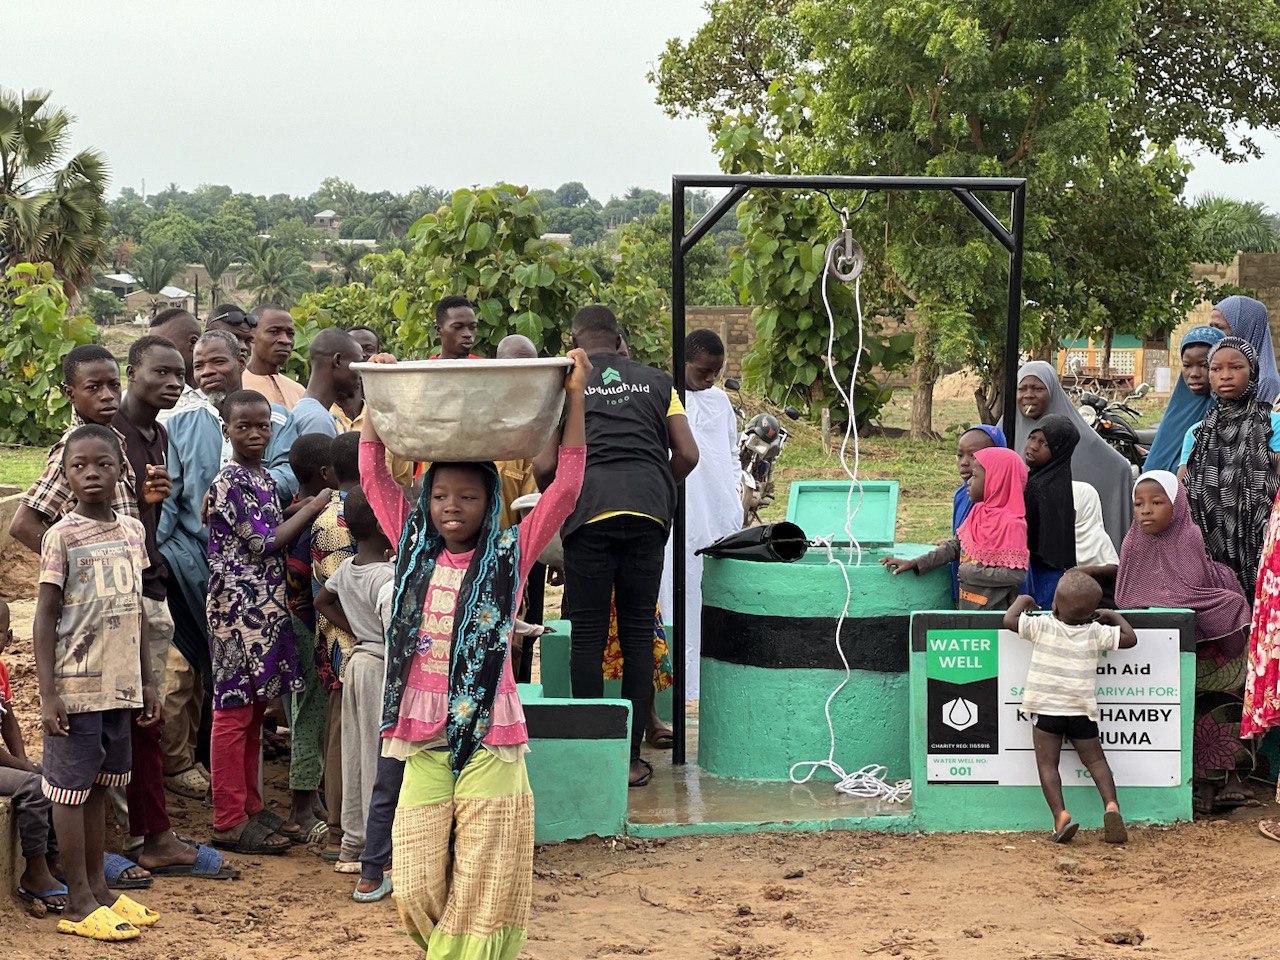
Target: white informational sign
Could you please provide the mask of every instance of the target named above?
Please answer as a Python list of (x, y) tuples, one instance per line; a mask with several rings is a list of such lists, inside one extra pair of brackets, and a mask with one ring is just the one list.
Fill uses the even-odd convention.
[[(1021, 702), (1032, 646), (1007, 630), (930, 630), (927, 637), (928, 711), (927, 781), (938, 783), (977, 783), (1032, 786), (1039, 785), (1029, 717), (1021, 711)], [(1100, 655), (1097, 689), (1101, 740), (1118, 786), (1173, 787), (1182, 781), (1180, 644), (1178, 629), (1137, 629), (1137, 646)], [(1064, 786), (1092, 784), (1091, 778), (1068, 741), (1063, 748), (1060, 769)]]

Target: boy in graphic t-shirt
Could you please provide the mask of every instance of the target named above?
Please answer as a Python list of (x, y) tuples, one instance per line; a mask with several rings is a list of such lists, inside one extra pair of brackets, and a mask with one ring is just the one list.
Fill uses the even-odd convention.
[(74, 509), (51, 527), (43, 538), (34, 637), (44, 733), (43, 790), (52, 803), (55, 828), (61, 847), (69, 898), (57, 931), (105, 941), (136, 939), (140, 927), (156, 923), (158, 914), (125, 896), (111, 897), (103, 871), (106, 787), (128, 784), (131, 766), (131, 711), (141, 709), (140, 725), (148, 726), (160, 721), (142, 610), (141, 577), (148, 564), (141, 521), (114, 511), (111, 503), (124, 464), (119, 441), (108, 428), (93, 423), (71, 432), (63, 448), (63, 468), (77, 503)]

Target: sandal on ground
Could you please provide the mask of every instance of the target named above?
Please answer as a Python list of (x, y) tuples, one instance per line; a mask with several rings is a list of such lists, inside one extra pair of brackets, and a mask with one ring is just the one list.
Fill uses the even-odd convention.
[(109, 888), (118, 890), (145, 889), (150, 887), (153, 881), (151, 877), (133, 878), (127, 878), (123, 875), (131, 869), (144, 869), (128, 858), (115, 853), (109, 853), (104, 856), (103, 862), (105, 879)]
[(280, 836), (276, 832), (261, 821), (251, 819), (245, 823), (240, 837), (235, 840), (212, 838), (212, 846), (220, 850), (235, 852), (244, 855), (282, 855), (293, 846), (288, 842), (281, 844), (271, 844), (267, 842), (272, 836)]
[(68, 895), (66, 884), (60, 884), (59, 888), (41, 892), (28, 891), (23, 886), (19, 885), (17, 892), (20, 898), (28, 902), (40, 901), (48, 912), (58, 914), (63, 913), (66, 904), (54, 904), (48, 902), (49, 898)]
[(341, 874), (356, 874), (360, 873), (362, 869), (362, 865), (360, 861), (348, 861), (339, 859), (334, 865), (334, 872)]
[(636, 788), (646, 786), (651, 780), (654, 772), (651, 764), (647, 761), (640, 758), (638, 762), (644, 766), (645, 772), (636, 780), (629, 780), (628, 788)]
[[(306, 845), (312, 843), (320, 843), (326, 840), (328, 832), (328, 824), (323, 820), (317, 820), (310, 829), (303, 831), (300, 825), (292, 821), (287, 821), (275, 831), (298, 845)], [(297, 827), (297, 829), (288, 829), (291, 827)]]
[(197, 768), (193, 767), (179, 773), (164, 776), (163, 780), (165, 788), (175, 794), (192, 799), (199, 800), (204, 799), (209, 787), (209, 781), (203, 777)]
[(110, 909), (114, 913), (121, 918), (137, 927), (148, 927), (157, 923), (160, 918), (160, 914), (154, 910), (138, 903), (122, 893)]
[(1071, 819), (1051, 835), (1051, 842), (1060, 844), (1069, 842), (1079, 830), (1079, 825), (1076, 820)]
[(116, 942), (137, 939), (142, 932), (135, 926), (115, 913), (112, 909), (100, 906), (80, 922), (62, 918), (57, 925), (57, 932), (100, 941)]
[(319, 857), (324, 861), (330, 863), (338, 863), (341, 859), (341, 854), (340, 850), (333, 850), (325, 849), (318, 852)]
[(357, 890), (353, 892), (353, 899), (359, 903), (371, 903), (380, 901), (392, 893), (393, 888), (391, 876), (386, 874), (378, 888), (373, 891), (366, 893), (361, 892)]
[(1274, 820), (1264, 820), (1259, 822), (1259, 830), (1262, 835), (1267, 838), (1274, 841), (1280, 842), (1280, 821)]
[(673, 749), (674, 743), (674, 735), (671, 729), (664, 727), (658, 727), (646, 731), (645, 736), (646, 742), (655, 749), (664, 750), (669, 750)]
[(225, 859), (221, 853), (205, 845), (179, 837), (181, 841), (195, 848), (197, 852), (195, 861), (190, 864), (174, 864), (151, 869), (152, 876), (186, 876), (217, 880), (239, 878), (240, 872), (237, 868), (226, 864)]
[(1104, 840), (1109, 843), (1118, 844), (1126, 844), (1128, 837), (1127, 830), (1122, 816), (1119, 810), (1105, 810), (1104, 815)]
[[(269, 827), (271, 831), (281, 833), (281, 828), (285, 826), (286, 820), (278, 814), (264, 808), (251, 816), (249, 819), (255, 822), (261, 823)], [(280, 834), (286, 836), (287, 834)]]

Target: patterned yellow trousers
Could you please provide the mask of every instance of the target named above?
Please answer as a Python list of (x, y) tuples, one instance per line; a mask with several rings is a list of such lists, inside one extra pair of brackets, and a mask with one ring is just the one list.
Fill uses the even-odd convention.
[(518, 954), (526, 938), (531, 899), (534, 826), (534, 802), (523, 758), (508, 763), (479, 747), (458, 777), (451, 772), (449, 751), (424, 750), (408, 758), (393, 828), (393, 895), (406, 930), (433, 960), (509, 960)]

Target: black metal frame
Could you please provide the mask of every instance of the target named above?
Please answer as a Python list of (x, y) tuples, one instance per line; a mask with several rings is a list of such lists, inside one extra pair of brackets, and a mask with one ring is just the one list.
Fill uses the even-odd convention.
[[(1022, 301), (1021, 291), (1026, 194), (1026, 180), (1011, 178), (987, 178), (729, 175), (674, 175), (672, 179), (672, 251), (673, 259), (672, 334), (673, 374), (681, 400), (685, 399), (685, 344), (686, 326), (685, 255), (708, 231), (753, 188), (805, 191), (860, 190), (877, 193), (892, 190), (950, 192), (1010, 253), (1005, 349), (1004, 422), (1013, 424), (1016, 411), (1016, 377)], [(672, 627), (674, 764), (686, 763), (685, 682), (684, 658), (686, 618), (685, 601), (685, 491), (681, 484), (673, 530), (673, 596)], [(730, 190), (686, 234), (685, 230), (685, 189), (726, 188)], [(1000, 220), (974, 193), (1007, 193), (1011, 195), (1010, 227), (1006, 228)]]

